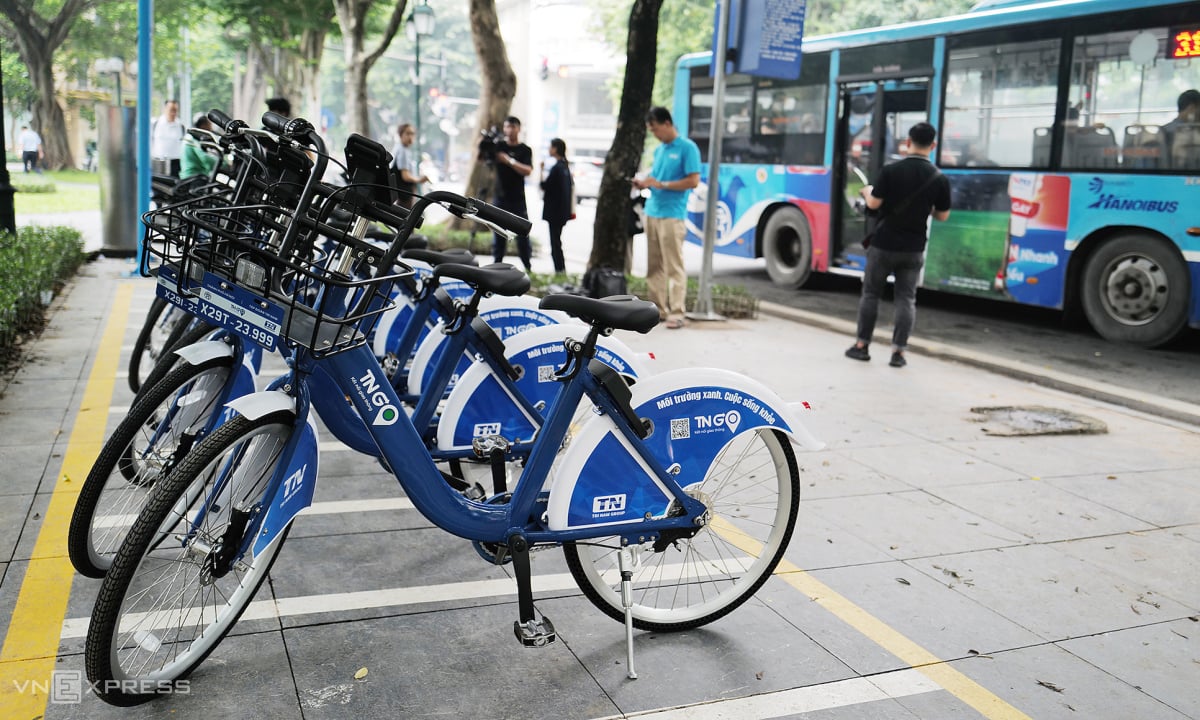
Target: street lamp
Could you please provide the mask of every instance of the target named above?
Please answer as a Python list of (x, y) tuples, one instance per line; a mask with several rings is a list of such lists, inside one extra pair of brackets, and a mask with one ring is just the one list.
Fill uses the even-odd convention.
[(418, 175), (422, 158), (421, 151), (421, 101), (420, 38), (430, 36), (434, 31), (436, 19), (433, 9), (427, 5), (427, 0), (422, 0), (422, 4), (414, 7), (407, 20), (406, 31), (407, 38), (414, 43), (414, 59), (416, 97), (415, 120), (414, 124), (416, 133), (415, 141)]
[(125, 64), (123, 59), (114, 57), (97, 59), (94, 63), (94, 69), (99, 74), (111, 74), (115, 77), (116, 95), (114, 105), (118, 107), (122, 106), (121, 73), (123, 72)]

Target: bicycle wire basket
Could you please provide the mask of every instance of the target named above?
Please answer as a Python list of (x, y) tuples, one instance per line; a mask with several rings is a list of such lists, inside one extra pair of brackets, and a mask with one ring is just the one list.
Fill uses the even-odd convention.
[(386, 269), (379, 266), (388, 249), (361, 238), (342, 225), (325, 219), (340, 198), (352, 187), (326, 191), (324, 200), (298, 212), (270, 203), (215, 207), (200, 203), (182, 209), (183, 226), (192, 229), (181, 236), (182, 246), (176, 276), (179, 294), (198, 293), (234, 315), (216, 319), (231, 322), (239, 332), (238, 322), (249, 325), (250, 331), (242, 334), (270, 348), (273, 343), (256, 336), (262, 333), (274, 333), (287, 341), (308, 348), (314, 357), (323, 357), (365, 344), (381, 315), (394, 305), (391, 295), (394, 282), (413, 271), (399, 262)]

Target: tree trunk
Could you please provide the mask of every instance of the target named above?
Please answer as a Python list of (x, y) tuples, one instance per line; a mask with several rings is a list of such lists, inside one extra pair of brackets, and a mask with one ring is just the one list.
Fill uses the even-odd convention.
[[(495, 0), (470, 0), (469, 14), (474, 46), (482, 72), (479, 109), (477, 114), (475, 138), (480, 138), (483, 131), (494, 127), (499, 129), (510, 112), (517, 87), (517, 78), (508, 60), (507, 52), (500, 30)], [(494, 173), (492, 167), (480, 161), (477, 142), (472, 151), (474, 160), (467, 184), (465, 194), (487, 200), (493, 197)], [(471, 221), (455, 220), (451, 226), (457, 229), (475, 230), (480, 227)]]
[(263, 74), (261, 66), (260, 55), (252, 44), (245, 52), (245, 65), (235, 69), (233, 107), (230, 112), (232, 117), (243, 120), (253, 127), (257, 127), (261, 116), (264, 110), (265, 96), (262, 80)]
[(38, 15), (31, 0), (0, 0), (0, 11), (12, 26), (20, 55), (30, 73), (30, 80), (37, 93), (37, 99), (33, 106), (32, 128), (42, 136), (46, 167), (50, 169), (74, 168), (74, 161), (68, 141), (64, 113), (57, 100), (53, 69), (54, 54), (67, 38), (71, 27), (80, 15), (93, 7), (93, 0), (66, 0), (55, 17), (49, 19)]
[(376, 49), (368, 53), (365, 47), (365, 18), (374, 0), (334, 0), (335, 10), (343, 38), (346, 70), (345, 111), (349, 131), (370, 137), (366, 82), (369, 71), (386, 50), (401, 25), (407, 0), (397, 0), (391, 16)]
[(298, 92), (298, 110), (320, 130), (321, 126), (321, 101), (319, 69), (327, 30), (306, 30), (301, 37), (295, 82)]
[(593, 245), (588, 267), (606, 266), (624, 269), (629, 236), (628, 219), (630, 211), (630, 184), (626, 179), (638, 171), (646, 135), (645, 118), (649, 110), (655, 75), (659, 13), (663, 0), (636, 0), (630, 14), (625, 72), (615, 136), (604, 166), (593, 229)]
[(37, 92), (38, 100), (33, 104), (31, 126), (42, 136), (45, 168), (51, 170), (58, 170), (74, 167), (74, 162), (67, 137), (64, 113), (56, 97), (51, 54), (42, 48), (30, 48), (30, 59), (37, 58), (32, 62), (27, 62), (31, 82)]

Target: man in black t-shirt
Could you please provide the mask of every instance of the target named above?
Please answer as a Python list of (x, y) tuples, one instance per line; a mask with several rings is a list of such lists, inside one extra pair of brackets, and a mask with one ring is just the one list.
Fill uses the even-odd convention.
[[(522, 122), (517, 118), (509, 115), (502, 124), (505, 142), (497, 144), (494, 163), (495, 175), (494, 205), (521, 217), (528, 218), (524, 181), (533, 172), (531, 148), (518, 140)], [(531, 245), (528, 234), (516, 237), (518, 254), (527, 273), (531, 270)], [(497, 233), (494, 237), (493, 256), (495, 262), (502, 262), (506, 252), (507, 238)]]
[(895, 314), (890, 365), (895, 368), (907, 365), (904, 353), (915, 319), (915, 304), (917, 284), (923, 266), (929, 215), (941, 222), (949, 218), (951, 203), (949, 182), (928, 159), (936, 144), (936, 129), (928, 123), (922, 122), (911, 127), (908, 136), (908, 157), (884, 167), (873, 185), (864, 186), (862, 192), (868, 208), (881, 212), (869, 244), (858, 315), (856, 343), (844, 353), (852, 359), (866, 361), (870, 359), (868, 348), (872, 338), (877, 317), (878, 302), (889, 275), (894, 275), (894, 296)]

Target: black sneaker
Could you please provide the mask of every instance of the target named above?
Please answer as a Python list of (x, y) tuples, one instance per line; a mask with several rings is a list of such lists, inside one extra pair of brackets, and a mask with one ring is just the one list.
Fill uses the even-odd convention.
[(901, 352), (893, 352), (890, 359), (889, 364), (892, 367), (897, 367), (897, 368), (906, 366), (907, 362), (904, 356)]
[(852, 346), (845, 352), (845, 356), (852, 359), (863, 361), (869, 361), (870, 357), (869, 352), (867, 347), (861, 347), (856, 344)]

